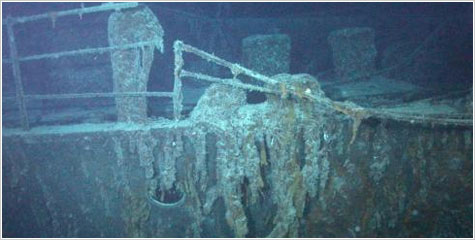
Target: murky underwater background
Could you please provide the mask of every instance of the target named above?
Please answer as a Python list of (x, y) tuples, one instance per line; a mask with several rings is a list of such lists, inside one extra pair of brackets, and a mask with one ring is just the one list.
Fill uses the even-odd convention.
[(2, 221), (3, 237), (473, 237), (473, 84), (473, 3), (105, 3), (79, 3), (2, 3)]

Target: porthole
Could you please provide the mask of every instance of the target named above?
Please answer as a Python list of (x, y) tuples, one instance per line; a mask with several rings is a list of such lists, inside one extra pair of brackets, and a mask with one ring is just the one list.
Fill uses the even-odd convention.
[(182, 206), (186, 199), (186, 193), (182, 191), (181, 187), (177, 187), (175, 184), (168, 190), (162, 190), (161, 188), (157, 186), (154, 190), (152, 188), (148, 193), (148, 197), (152, 204), (159, 207), (164, 208), (172, 208)]

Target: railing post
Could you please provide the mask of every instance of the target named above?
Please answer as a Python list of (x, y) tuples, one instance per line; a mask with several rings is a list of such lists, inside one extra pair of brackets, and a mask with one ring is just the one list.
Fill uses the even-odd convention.
[(7, 17), (7, 30), (9, 38), (10, 56), (12, 63), (14, 82), (15, 80), (16, 96), (16, 100), (19, 108), (19, 112), (21, 119), (22, 128), (25, 130), (29, 130), (28, 114), (27, 114), (24, 96), (24, 92), (23, 87), (18, 56), (14, 34), (13, 27), (14, 22), (11, 17)]
[(182, 103), (183, 101), (182, 84), (180, 76), (184, 63), (182, 52), (183, 43), (180, 41), (175, 41), (174, 46), (174, 62), (175, 66), (174, 71), (174, 79), (173, 98), (173, 102), (174, 116), (175, 120), (179, 120), (181, 117), (181, 112), (183, 108), (183, 104)]

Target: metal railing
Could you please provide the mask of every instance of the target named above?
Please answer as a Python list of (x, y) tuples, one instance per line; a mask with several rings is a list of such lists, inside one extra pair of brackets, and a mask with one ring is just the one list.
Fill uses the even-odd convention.
[[(181, 102), (182, 98), (181, 93), (181, 77), (188, 77), (193, 79), (223, 84), (238, 88), (266, 93), (282, 95), (282, 91), (276, 90), (276, 85), (285, 84), (274, 79), (234, 63), (229, 62), (204, 51), (176, 40), (174, 44), (175, 62), (175, 82), (174, 101), (174, 113), (178, 118), (182, 107)], [(412, 123), (410, 124), (418, 123), (433, 124), (447, 126), (473, 126), (472, 118), (468, 119), (471, 115), (461, 114), (418, 114), (406, 112), (396, 112), (385, 109), (375, 108), (365, 108), (357, 105), (351, 102), (342, 102), (334, 101), (326, 97), (313, 94), (310, 90), (301, 93), (291, 85), (286, 85), (285, 88), (288, 93), (307, 99), (320, 105), (351, 117), (354, 121), (354, 128), (358, 128), (361, 120), (372, 117), (380, 119), (385, 119)], [(183, 52), (191, 53), (205, 60), (227, 68), (231, 71), (233, 78), (229, 79), (215, 77), (200, 73), (188, 71), (183, 69)], [(236, 77), (242, 74), (257, 80), (266, 83), (263, 87), (244, 83)]]
[[(98, 6), (64, 11), (27, 17), (9, 18), (2, 24), (6, 24), (9, 37), (10, 53), (10, 58), (3, 61), (12, 64), (16, 90), (15, 100), (17, 101), (23, 129), (28, 130), (29, 126), (28, 117), (25, 105), (25, 100), (86, 98), (113, 97), (127, 96), (136, 97), (168, 97), (173, 99), (173, 115), (175, 120), (181, 119), (183, 104), (182, 78), (186, 77), (199, 80), (224, 84), (243, 89), (265, 93), (282, 94), (275, 86), (283, 84), (274, 79), (234, 63), (229, 62), (178, 40), (174, 42), (174, 84), (172, 92), (124, 92), (102, 93), (57, 94), (45, 95), (24, 95), (19, 62), (88, 54), (106, 53), (117, 50), (136, 48), (144, 46), (156, 45), (156, 42), (140, 42), (118, 46), (84, 49), (54, 53), (50, 53), (23, 57), (18, 56), (13, 30), (14, 24), (38, 20), (46, 18), (66, 16), (76, 14), (80, 16), (83, 14), (103, 11), (137, 7), (137, 3), (109, 3)], [(415, 123), (425, 123), (460, 126), (473, 126), (472, 120), (448, 114), (443, 116), (427, 115), (417, 115), (406, 113), (393, 112), (385, 109), (363, 108), (352, 103), (345, 103), (334, 101), (326, 97), (318, 96), (306, 91), (302, 97), (349, 116), (353, 118), (357, 128), (362, 119), (372, 117)], [(184, 70), (184, 61), (183, 56), (184, 52), (193, 54), (205, 60), (229, 69), (234, 78), (219, 78), (200, 73)], [(265, 86), (258, 86), (244, 83), (236, 77), (240, 75), (244, 75), (265, 83)], [(286, 91), (297, 96), (303, 95), (291, 86), (285, 86)]]
[(133, 8), (138, 6), (138, 2), (130, 2), (128, 3), (107, 3), (91, 7), (85, 7), (81, 3), (81, 8), (63, 11), (53, 12), (31, 16), (23, 17), (8, 17), (3, 21), (2, 25), (6, 25), (10, 50), (10, 59), (1, 59), (5, 63), (12, 64), (14, 83), (15, 81), (15, 97), (4, 97), (5, 100), (14, 100), (17, 102), (21, 120), (21, 125), (24, 130), (29, 130), (30, 128), (26, 106), (26, 100), (70, 99), (85, 98), (99, 98), (103, 97), (107, 98), (114, 97), (166, 97), (173, 98), (177, 95), (176, 91), (181, 91), (181, 88), (174, 88), (173, 92), (123, 92), (101, 93), (56, 94), (42, 95), (24, 95), (23, 85), (20, 68), (20, 62), (48, 59), (55, 59), (63, 57), (76, 56), (92, 54), (103, 54), (118, 50), (138, 48), (145, 46), (152, 46), (157, 43), (154, 41), (149, 41), (139, 42), (117, 46), (93, 48), (42, 54), (23, 57), (18, 56), (18, 54), (13, 27), (17, 24), (46, 19), (50, 18), (54, 23), (58, 17), (77, 15), (82, 19), (82, 14), (87, 14), (113, 10), (118, 11), (122, 9)]
[[(181, 91), (182, 83), (181, 78), (184, 77), (205, 81), (224, 84), (243, 89), (268, 93), (279, 93), (276, 91), (271, 89), (241, 82), (237, 77), (237, 76), (242, 74), (262, 82), (273, 85), (279, 84), (276, 80), (249, 69), (241, 66), (238, 64), (229, 62), (209, 53), (189, 45), (185, 44), (181, 41), (178, 40), (174, 42), (175, 65), (174, 76), (174, 89), (177, 91), (174, 91), (174, 114), (176, 119), (181, 118), (182, 103), (183, 97)], [(184, 63), (183, 56), (183, 52), (191, 53), (205, 60), (227, 68), (231, 71), (233, 78), (231, 79), (227, 79), (215, 77), (200, 73), (188, 71), (183, 69)]]

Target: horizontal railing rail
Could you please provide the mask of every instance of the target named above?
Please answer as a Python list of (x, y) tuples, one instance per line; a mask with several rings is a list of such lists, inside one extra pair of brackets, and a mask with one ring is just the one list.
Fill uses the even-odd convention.
[(81, 8), (74, 9), (61, 11), (52, 11), (47, 13), (29, 16), (21, 17), (7, 17), (7, 19), (3, 19), (2, 23), (3, 25), (10, 24), (24, 23), (46, 19), (50, 19), (54, 21), (59, 17), (74, 15), (78, 15), (81, 19), (83, 14), (95, 13), (114, 10), (117, 11), (122, 9), (133, 8), (138, 7), (138, 2), (124, 2), (122, 3), (104, 3), (98, 6), (84, 7), (84, 4), (81, 4)]
[[(156, 41), (144, 41), (142, 42), (138, 42), (130, 44), (125, 44), (123, 45), (106, 47), (92, 48), (81, 49), (77, 50), (65, 51), (54, 53), (49, 53), (29, 56), (23, 57), (18, 57), (17, 60), (21, 62), (26, 61), (38, 60), (49, 59), (57, 59), (61, 57), (67, 57), (84, 55), (93, 54), (103, 54), (114, 51), (119, 50), (124, 50), (128, 49), (139, 48), (147, 46), (153, 46), (159, 43)], [(12, 63), (11, 59), (1, 59), (6, 63)]]
[[(24, 100), (45, 100), (64, 99), (68, 99), (91, 98), (99, 98), (122, 97), (166, 97), (171, 98), (174, 94), (171, 92), (115, 92), (113, 93), (84, 93), (62, 94), (58, 94), (28, 95), (24, 95)], [(16, 97), (3, 97), (2, 100), (16, 100)]]

